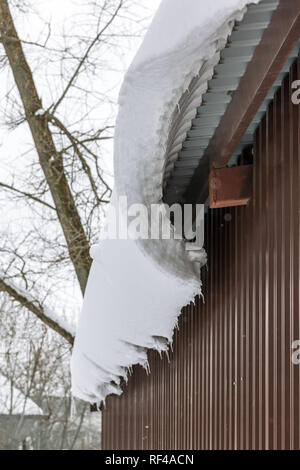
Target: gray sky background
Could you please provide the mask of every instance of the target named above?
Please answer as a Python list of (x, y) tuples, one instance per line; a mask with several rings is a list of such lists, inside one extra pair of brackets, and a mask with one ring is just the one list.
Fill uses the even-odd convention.
[[(89, 20), (92, 24), (96, 19), (88, 15), (89, 9), (87, 5), (90, 0), (29, 0), (28, 2), (35, 10), (24, 13), (18, 11), (14, 16), (15, 21), (20, 38), (27, 41), (43, 43), (49, 31), (45, 29), (45, 22), (51, 22), (51, 40), (48, 45), (52, 47), (59, 43), (62, 33), (66, 35), (85, 33), (85, 28), (89, 28)], [(28, 161), (28, 156), (32, 150), (32, 141), (26, 123), (13, 130), (8, 130), (3, 123), (3, 116), (7, 109), (5, 95), (11, 92), (13, 85), (12, 78), (8, 67), (0, 71), (0, 181), (12, 183), (12, 170), (18, 174), (18, 186), (21, 190), (20, 182), (32, 160)], [(87, 85), (97, 92), (106, 91), (111, 101), (116, 102), (124, 74), (142, 41), (142, 36), (128, 39), (124, 39), (120, 42), (118, 56), (114, 53), (106, 52), (103, 61), (103, 73), (100, 80), (96, 75)], [(24, 207), (20, 208), (20, 204), (14, 203), (7, 198), (5, 192), (1, 190), (0, 201), (0, 231), (9, 234), (28, 229), (28, 225), (34, 223), (32, 212), (30, 216)], [(51, 85), (45, 78), (47, 74), (51, 75), (51, 67), (55, 66), (47, 59), (45, 52), (34, 46), (24, 46), (27, 59), (34, 69), (34, 76), (39, 93), (45, 98), (43, 103), (45, 108), (51, 101)], [(161, 0), (134, 0), (127, 16), (120, 18), (120, 26), (129, 25), (128, 16), (136, 17), (141, 23), (141, 28), (145, 32)], [(72, 287), (62, 293), (58, 293), (58, 305), (60, 305), (60, 295), (63, 310), (76, 319), (80, 309), (81, 297), (76, 282)], [(94, 109), (92, 119), (100, 126), (106, 116), (115, 116), (117, 109), (114, 104), (105, 104), (99, 109)], [(113, 148), (111, 142), (106, 145), (103, 163), (107, 173), (112, 179), (112, 158)], [(76, 105), (71, 111), (76, 117)], [(70, 109), (66, 106), (65, 113), (69, 113)]]

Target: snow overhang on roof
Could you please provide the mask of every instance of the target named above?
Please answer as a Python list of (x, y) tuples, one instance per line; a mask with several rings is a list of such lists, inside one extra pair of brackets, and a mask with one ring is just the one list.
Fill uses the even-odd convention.
[[(153, 204), (161, 204), (163, 197), (163, 179), (170, 147), (175, 142), (175, 154), (179, 152), (201, 100), (201, 96), (207, 92), (207, 81), (212, 78), (214, 69), (236, 22), (243, 19), (248, 3), (258, 4), (260, 0), (215, 0), (211, 2), (201, 2), (194, 0), (163, 0), (141, 47), (126, 75), (119, 99), (119, 110), (115, 138), (115, 187), (110, 211), (118, 211), (118, 197), (127, 196), (127, 205), (142, 204), (148, 208)], [(167, 351), (182, 307), (189, 303), (201, 290), (198, 267), (205, 263), (205, 255), (202, 250), (198, 255), (186, 250), (184, 240), (105, 240), (92, 250), (93, 262), (78, 328), (72, 358), (72, 386), (73, 394), (89, 402), (100, 402), (110, 393), (121, 393), (120, 382), (126, 378), (132, 366), (138, 363), (147, 368), (147, 349)], [(191, 84), (195, 86), (196, 93), (182, 103), (182, 96), (191, 90)], [(181, 113), (185, 116), (186, 127), (180, 127)], [(165, 223), (171, 224), (167, 217)]]
[[(205, 94), (199, 81), (201, 80), (201, 73), (192, 81), (188, 90), (184, 93), (172, 122), (169, 142), (166, 154), (166, 163), (163, 182), (164, 190), (164, 201), (170, 205), (176, 203), (191, 202), (186, 200), (187, 192), (197, 168), (202, 165), (202, 160), (235, 93), (246, 70), (270, 23), (273, 14), (280, 4), (280, 0), (261, 0), (259, 4), (249, 6), (242, 20), (235, 23), (233, 30), (228, 39), (225, 48), (221, 51), (218, 63), (212, 70), (212, 78), (207, 81)], [(228, 162), (228, 166), (236, 166), (238, 158), (248, 146), (253, 144), (255, 132), (276, 92), (289, 72), (291, 65), (298, 56), (300, 48), (300, 40), (296, 46), (265, 97), (259, 109)], [(198, 99), (197, 108), (194, 104)], [(191, 115), (195, 116), (191, 121)]]

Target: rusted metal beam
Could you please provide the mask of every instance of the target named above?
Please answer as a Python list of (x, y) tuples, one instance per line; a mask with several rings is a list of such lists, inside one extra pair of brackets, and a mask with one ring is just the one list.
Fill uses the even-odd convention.
[(232, 100), (227, 109), (194, 175), (185, 195), (185, 201), (189, 203), (204, 203), (209, 195), (209, 171), (211, 162), (217, 168), (225, 167), (255, 116), (266, 96), (300, 38), (300, 0), (282, 0), (273, 15), (269, 26), (265, 32), (245, 73), (241, 80)]
[(246, 166), (239, 166), (230, 168), (216, 169), (212, 168), (209, 178), (209, 184), (210, 206), (211, 209), (247, 205), (249, 202), (252, 195), (252, 185), (253, 165), (248, 165)]

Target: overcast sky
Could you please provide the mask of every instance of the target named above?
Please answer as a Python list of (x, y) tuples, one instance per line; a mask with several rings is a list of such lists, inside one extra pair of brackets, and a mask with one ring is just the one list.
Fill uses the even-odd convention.
[[(14, 18), (20, 38), (30, 41), (42, 42), (48, 32), (45, 29), (45, 21), (51, 23), (51, 35), (55, 38), (59, 38), (63, 32), (68, 34), (70, 30), (74, 31), (74, 25), (79, 22), (88, 9), (84, 6), (90, 1), (74, 0), (30, 0), (28, 4), (33, 5), (34, 10), (34, 14), (26, 14), (18, 13)], [(111, 70), (107, 72), (105, 80), (113, 85), (110, 89), (111, 97), (116, 101), (118, 95), (123, 73), (129, 65), (142, 41), (142, 37), (137, 37), (124, 42), (120, 50), (120, 61), (117, 65), (115, 55), (106, 58), (106, 62), (111, 64)], [(28, 143), (28, 138), (24, 131), (24, 126), (13, 132), (8, 132), (4, 127), (0, 125), (0, 141), (2, 157), (0, 160), (0, 169), (11, 168), (12, 163), (24, 149)], [(133, 0), (131, 11), (142, 21), (143, 26), (147, 27), (162, 0)], [(1, 79), (0, 102), (0, 111), (3, 96), (11, 86), (11, 77), (6, 72), (0, 75)], [(38, 70), (36, 70), (34, 75), (38, 86), (38, 90), (43, 97), (48, 90), (42, 89), (45, 83), (39, 83)], [(27, 51), (29, 61), (34, 50), (32, 47), (32, 53)], [(103, 82), (99, 81), (99, 89)], [(95, 77), (95, 82), (97, 87), (97, 77)], [(42, 70), (43, 64), (40, 65)]]
[[(96, 22), (96, 18), (85, 16), (89, 10), (87, 6), (93, 0), (27, 0), (34, 9), (27, 12), (14, 11), (14, 19), (20, 38), (27, 41), (43, 43), (48, 33), (44, 23), (51, 22), (51, 40), (48, 46), (55, 47), (56, 41), (60, 41), (63, 33), (67, 35), (84, 33), (86, 27)], [(22, 181), (23, 173), (25, 174), (30, 164), (28, 155), (32, 148), (32, 141), (26, 123), (21, 125), (14, 130), (8, 130), (3, 124), (3, 117), (6, 105), (4, 97), (14, 86), (9, 68), (0, 71), (1, 90), (0, 90), (0, 181), (12, 183), (12, 170), (19, 174), (17, 184), (19, 188)], [(103, 86), (107, 84), (111, 100), (116, 101), (125, 71), (133, 58), (143, 38), (138, 37), (121, 41), (119, 49), (120, 53), (117, 58), (115, 53), (111, 55), (106, 53), (103, 70), (106, 66), (106, 72), (102, 74), (101, 80), (97, 75), (89, 86), (94, 87), (95, 91), (103, 90)], [(1, 191), (0, 204), (0, 231), (8, 233), (27, 231), (32, 223), (32, 214), (28, 215), (25, 208), (18, 203), (7, 200), (5, 191)], [(51, 104), (51, 85), (45, 79), (48, 73), (48, 69), (55, 66), (47, 58), (44, 50), (38, 48), (24, 45), (25, 52), (27, 59), (34, 70), (34, 76), (38, 90), (43, 99), (44, 106)], [(132, 0), (132, 6), (129, 15), (134, 15), (141, 24), (144, 34), (161, 0)], [(69, 292), (64, 291), (60, 294), (65, 304), (62, 309), (72, 311), (77, 318), (81, 303), (81, 296), (76, 282)], [(98, 119), (100, 123), (105, 114), (111, 112), (115, 115), (117, 108), (113, 106), (111, 110), (104, 106), (100, 109), (94, 109), (94, 120)], [(112, 143), (106, 148), (106, 158), (104, 163), (108, 174), (112, 173)], [(129, 25), (128, 18), (124, 17), (120, 21)], [(77, 113), (74, 109), (70, 110), (66, 107), (66, 113)]]

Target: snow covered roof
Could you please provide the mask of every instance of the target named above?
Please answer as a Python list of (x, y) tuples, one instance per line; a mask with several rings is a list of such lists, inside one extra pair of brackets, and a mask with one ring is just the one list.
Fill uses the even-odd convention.
[[(170, 205), (179, 202), (184, 202), (185, 192), (190, 184), (196, 169), (201, 163), (202, 159), (229, 104), (249, 64), (253, 58), (256, 48), (260, 43), (264, 33), (270, 23), (273, 14), (281, 0), (261, 0), (259, 4), (249, 6), (242, 20), (236, 22), (234, 28), (227, 41), (226, 46), (216, 53), (215, 60), (218, 64), (212, 67), (212, 63), (206, 62), (207, 74), (211, 68), (212, 77), (205, 85), (205, 94), (201, 82), (203, 68), (198, 76), (193, 79), (188, 89), (181, 97), (178, 108), (172, 119), (171, 130), (166, 155), (166, 165), (164, 175), (164, 201)], [(289, 72), (291, 65), (300, 52), (300, 40), (269, 91), (247, 131), (232, 155), (229, 165), (234, 165), (245, 148), (254, 143), (254, 133), (266, 112), (268, 106), (273, 99), (284, 78)]]
[[(232, 32), (226, 42), (226, 47), (221, 40), (213, 60), (205, 63), (206, 74), (213, 77), (203, 84), (203, 65), (198, 76), (193, 79), (188, 89), (181, 98), (173, 122), (166, 154), (166, 166), (164, 176), (164, 200), (169, 204), (181, 201), (188, 186), (219, 124), (246, 69), (270, 22), (272, 16), (279, 4), (280, 0), (262, 0), (256, 5), (250, 5), (241, 21), (236, 21)], [(254, 132), (271, 98), (268, 95), (268, 100), (263, 104), (252, 124), (233, 155), (237, 158), (240, 155), (244, 147), (252, 143)], [(281, 82), (274, 84), (272, 91), (274, 94)]]
[[(120, 383), (122, 378), (126, 378), (131, 366), (140, 362), (147, 369), (147, 349), (166, 351), (172, 341), (173, 331), (182, 307), (189, 303), (201, 290), (198, 268), (206, 262), (205, 253), (187, 251), (183, 240), (151, 240), (105, 240), (92, 250), (93, 262), (78, 328), (72, 358), (72, 386), (73, 394), (89, 402), (103, 401), (109, 393), (121, 394)], [(242, 20), (247, 3), (259, 3), (259, 0), (216, 0), (209, 2), (194, 0), (163, 0), (141, 47), (126, 75), (119, 99), (119, 112), (116, 126), (114, 164), (115, 168), (115, 187), (110, 210), (117, 210), (118, 196), (127, 196), (128, 206), (139, 203), (148, 207), (163, 201), (163, 178), (173, 116), (180, 99), (196, 76), (200, 85), (197, 99), (206, 91), (208, 80), (212, 77), (213, 67), (219, 61), (219, 52), (224, 46), (236, 20)], [(181, 133), (178, 144), (184, 140), (185, 134)]]

